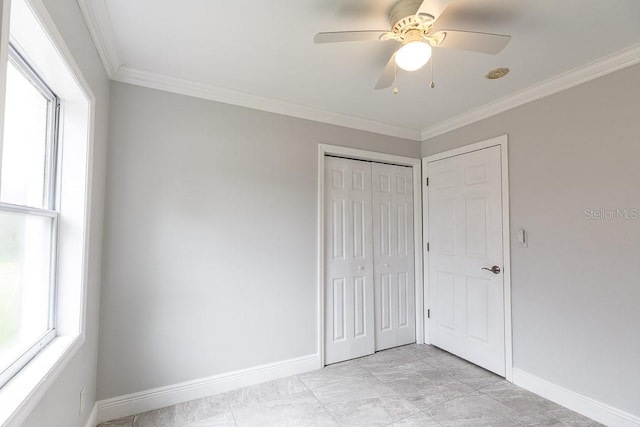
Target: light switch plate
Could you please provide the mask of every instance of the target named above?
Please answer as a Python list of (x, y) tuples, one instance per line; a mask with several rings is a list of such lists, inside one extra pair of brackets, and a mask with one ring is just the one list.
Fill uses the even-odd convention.
[(83, 387), (80, 391), (79, 413), (81, 416), (85, 408), (85, 388)]
[(523, 248), (527, 248), (528, 246), (528, 237), (527, 232), (523, 229), (519, 229), (517, 232), (517, 237), (518, 247)]

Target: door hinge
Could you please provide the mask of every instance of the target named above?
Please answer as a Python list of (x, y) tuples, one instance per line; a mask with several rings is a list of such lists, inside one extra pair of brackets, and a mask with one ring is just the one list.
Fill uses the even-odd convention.
[(430, 244), (428, 241), (426, 244), (426, 249), (428, 253), (430, 250)]
[(429, 186), (429, 177), (427, 177), (426, 180), (426, 186)]
[(427, 318), (430, 319), (430, 309), (428, 309), (427, 312)]

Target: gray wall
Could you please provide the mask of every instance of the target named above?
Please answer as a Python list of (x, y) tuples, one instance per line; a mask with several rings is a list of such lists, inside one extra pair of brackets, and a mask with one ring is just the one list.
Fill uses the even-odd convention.
[[(106, 160), (109, 83), (78, 6), (75, 0), (57, 0), (44, 2), (96, 98), (94, 151), (91, 217), (88, 293), (87, 297), (86, 332), (86, 341), (82, 347), (48, 391), (24, 424), (24, 426), (84, 426), (93, 408), (95, 401), (97, 363), (99, 303), (102, 249), (102, 230)], [(80, 390), (85, 387), (85, 411), (79, 415), (79, 402)]]
[(103, 399), (240, 369), (316, 353), (317, 253), (317, 143), (335, 144), (413, 157), (421, 155), (419, 143), (118, 83), (112, 83), (103, 277), (98, 378), (98, 399)]
[[(434, 138), (422, 143), (422, 155), (429, 155), (506, 133), (509, 137), (510, 196), (511, 202), (514, 361), (515, 367), (568, 389), (640, 416), (640, 260), (640, 220), (588, 220), (584, 218), (584, 209), (640, 209), (640, 66), (634, 66), (579, 86)], [(516, 246), (515, 230), (525, 228), (529, 234), (529, 249), (521, 249)]]

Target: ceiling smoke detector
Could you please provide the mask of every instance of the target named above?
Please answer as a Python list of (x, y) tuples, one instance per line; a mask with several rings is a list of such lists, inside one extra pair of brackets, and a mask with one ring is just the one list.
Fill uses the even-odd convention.
[(493, 80), (501, 78), (505, 76), (511, 71), (507, 68), (497, 68), (493, 70), (492, 70), (487, 73), (485, 77), (488, 79)]

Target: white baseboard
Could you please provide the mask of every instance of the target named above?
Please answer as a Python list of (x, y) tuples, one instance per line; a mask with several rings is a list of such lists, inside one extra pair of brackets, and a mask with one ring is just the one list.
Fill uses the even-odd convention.
[(259, 383), (315, 370), (320, 368), (320, 358), (317, 354), (302, 357), (240, 370), (167, 386), (108, 399), (97, 402), (97, 419), (99, 423), (110, 420), (128, 416), (208, 396)]
[(518, 369), (514, 367), (513, 372), (513, 380), (514, 384), (565, 407), (605, 425), (613, 427), (636, 427), (640, 426), (640, 417), (628, 413), (562, 387)]
[(97, 423), (97, 421), (98, 403), (96, 402), (93, 407), (88, 420), (87, 421), (85, 425), (85, 427), (96, 427)]

